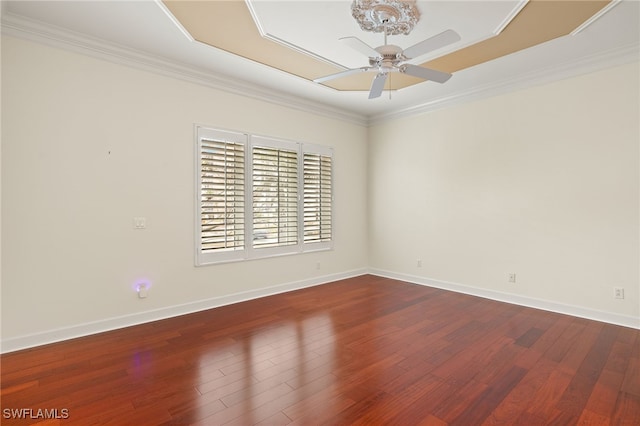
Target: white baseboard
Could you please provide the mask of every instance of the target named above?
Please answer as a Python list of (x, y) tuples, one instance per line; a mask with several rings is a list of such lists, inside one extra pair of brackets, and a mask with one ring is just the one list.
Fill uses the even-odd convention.
[(192, 313), (259, 298), (363, 275), (368, 273), (374, 275), (485, 298), (508, 303), (604, 322), (633, 328), (640, 329), (640, 318), (601, 311), (545, 300), (526, 297), (518, 295), (479, 288), (384, 270), (372, 268), (352, 270), (340, 273), (321, 276), (289, 283), (212, 298), (133, 314), (116, 317), (7, 339), (0, 340), (0, 353), (6, 353), (94, 334)]
[(6, 353), (94, 334), (192, 313), (241, 302), (336, 281), (366, 274), (367, 269), (358, 269), (339, 273), (321, 276), (284, 284), (217, 297), (123, 316), (109, 318), (102, 320), (65, 327), (27, 335), (4, 339), (0, 343), (0, 353)]
[(640, 318), (613, 313), (595, 310), (578, 306), (564, 304), (552, 301), (527, 297), (514, 294), (474, 287), (411, 275), (378, 269), (370, 268), (367, 273), (374, 275), (403, 281), (412, 283), (471, 295), (493, 300), (574, 316), (618, 325), (638, 329), (640, 329)]

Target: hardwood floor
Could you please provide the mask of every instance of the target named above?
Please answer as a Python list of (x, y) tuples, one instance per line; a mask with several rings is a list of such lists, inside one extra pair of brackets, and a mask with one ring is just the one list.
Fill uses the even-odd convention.
[[(633, 329), (551, 313), (373, 276), (365, 276), (152, 323), (2, 355), (2, 424), (118, 425), (223, 424), (248, 425), (494, 425), (503, 424), (526, 425), (640, 425), (640, 331)], [(31, 418), (16, 420), (17, 414)], [(59, 418), (46, 420), (47, 414)]]

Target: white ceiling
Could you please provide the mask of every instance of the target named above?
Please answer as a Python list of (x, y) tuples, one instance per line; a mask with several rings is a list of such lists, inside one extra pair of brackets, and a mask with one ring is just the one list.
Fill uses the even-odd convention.
[[(2, 1), (2, 32), (99, 53), (106, 57), (143, 58), (148, 67), (174, 66), (220, 82), (219, 86), (256, 94), (263, 98), (272, 96), (282, 102), (290, 101), (358, 119), (366, 122), (434, 108), (454, 102), (561, 78), (639, 59), (640, 45), (640, 2), (636, 0), (621, 0), (578, 34), (567, 36), (482, 64), (458, 72), (445, 84), (426, 82), (402, 89), (372, 100), (367, 99), (367, 92), (338, 91), (189, 39), (172, 20), (161, 2), (152, 0), (124, 1), (37, 1)], [(346, 67), (367, 66), (367, 58), (339, 44), (338, 37), (356, 36), (374, 47), (383, 44), (383, 34), (363, 32), (351, 16), (350, 0), (298, 1), (251, 0), (251, 9), (265, 35), (285, 42)], [(389, 42), (405, 48), (449, 28), (463, 36), (460, 42), (411, 61), (419, 63), (475, 43), (496, 33), (522, 5), (522, 1), (448, 0), (444, 1), (417, 1), (422, 17), (411, 35), (390, 36)]]

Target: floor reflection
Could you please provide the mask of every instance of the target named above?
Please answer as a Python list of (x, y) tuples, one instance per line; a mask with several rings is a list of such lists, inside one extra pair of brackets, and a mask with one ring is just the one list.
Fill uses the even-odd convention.
[[(266, 417), (264, 411), (273, 410), (277, 416), (279, 409), (269, 407), (277, 407), (279, 398), (292, 401), (301, 400), (301, 406), (292, 405), (292, 410), (309, 410), (307, 399), (318, 391), (316, 381), (322, 388), (329, 388), (336, 380), (332, 372), (335, 368), (335, 350), (336, 346), (334, 324), (331, 316), (325, 313), (304, 315), (295, 320), (275, 320), (262, 327), (240, 330), (236, 333), (218, 337), (220, 342), (214, 339), (210, 345), (210, 349), (201, 353), (198, 363), (197, 388), (203, 403), (189, 420), (196, 421), (206, 419), (209, 424), (221, 424), (235, 419), (243, 424), (253, 424), (254, 419)], [(217, 399), (223, 404), (217, 413), (211, 413), (211, 405)]]

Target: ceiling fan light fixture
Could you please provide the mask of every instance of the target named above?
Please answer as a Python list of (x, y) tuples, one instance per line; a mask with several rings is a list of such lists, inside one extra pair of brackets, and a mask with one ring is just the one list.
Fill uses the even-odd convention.
[(409, 34), (412, 30), (420, 18), (420, 13), (416, 5), (416, 0), (354, 0), (351, 5), (352, 15), (360, 26), (362, 30), (372, 32), (384, 32), (386, 27), (387, 35)]

